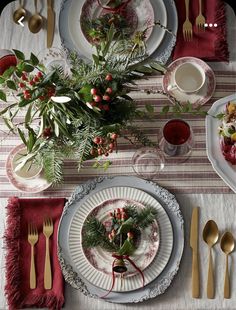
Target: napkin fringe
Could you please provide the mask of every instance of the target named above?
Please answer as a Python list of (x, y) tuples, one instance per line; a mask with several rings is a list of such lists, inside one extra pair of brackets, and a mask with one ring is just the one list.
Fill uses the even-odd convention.
[(31, 299), (29, 305), (25, 297), (21, 295), (21, 282), (20, 259), (19, 253), (20, 241), (20, 231), (21, 209), (18, 197), (10, 197), (6, 208), (7, 214), (7, 228), (4, 235), (4, 244), (6, 251), (6, 261), (5, 265), (6, 271), (6, 278), (5, 293), (8, 302), (9, 310), (14, 310), (19, 309), (26, 306), (30, 307), (33, 305), (42, 308), (46, 307), (52, 310), (60, 310), (64, 303), (64, 296), (59, 298), (52, 294), (48, 294), (45, 296), (35, 294)]
[(229, 61), (229, 53), (227, 39), (227, 31), (226, 12), (226, 5), (224, 1), (217, 1), (216, 12), (214, 24), (215, 22), (221, 30), (220, 34), (218, 38), (215, 42), (215, 50), (218, 55), (216, 56), (222, 61)]
[(20, 281), (21, 277), (20, 270), (20, 260), (19, 256), (20, 238), (20, 215), (21, 211), (19, 201), (17, 197), (13, 197), (8, 200), (8, 204), (6, 208), (7, 210), (7, 223), (6, 227), (8, 227), (5, 232), (4, 237), (4, 243), (6, 250), (6, 257), (5, 261), (6, 277), (5, 294), (7, 297), (9, 308), (9, 310), (13, 310), (18, 308), (21, 304), (22, 300), (20, 292)]

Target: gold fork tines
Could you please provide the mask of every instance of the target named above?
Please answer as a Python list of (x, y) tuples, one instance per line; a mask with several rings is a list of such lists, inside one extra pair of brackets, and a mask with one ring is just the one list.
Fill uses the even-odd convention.
[(205, 18), (202, 14), (202, 0), (199, 0), (199, 14), (196, 19), (196, 24), (198, 31), (203, 30), (205, 30)]
[(193, 36), (192, 25), (192, 24), (189, 19), (189, 0), (185, 0), (186, 17), (186, 19), (183, 25), (183, 36), (185, 41), (191, 41)]
[(44, 278), (44, 288), (47, 289), (51, 289), (52, 287), (52, 281), (51, 264), (50, 260), (49, 243), (49, 239), (50, 237), (53, 233), (53, 223), (51, 218), (48, 218), (44, 220), (43, 227), (43, 232), (45, 236), (46, 240), (46, 252), (45, 259)]
[(31, 256), (30, 273), (30, 289), (35, 289), (36, 287), (36, 274), (35, 269), (34, 252), (34, 247), (35, 245), (38, 241), (38, 233), (37, 229), (32, 223), (28, 224), (28, 242), (30, 243), (31, 247)]

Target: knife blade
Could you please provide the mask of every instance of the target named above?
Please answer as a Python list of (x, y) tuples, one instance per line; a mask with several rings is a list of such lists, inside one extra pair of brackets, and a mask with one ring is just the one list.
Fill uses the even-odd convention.
[(54, 36), (55, 20), (55, 13), (53, 9), (53, 0), (47, 0), (47, 48), (50, 48), (52, 45)]
[(192, 297), (195, 298), (199, 298), (200, 294), (199, 271), (199, 258), (198, 260), (199, 253), (198, 248), (198, 244), (199, 218), (199, 207), (196, 207), (193, 209), (191, 222), (190, 241), (190, 246), (192, 249)]

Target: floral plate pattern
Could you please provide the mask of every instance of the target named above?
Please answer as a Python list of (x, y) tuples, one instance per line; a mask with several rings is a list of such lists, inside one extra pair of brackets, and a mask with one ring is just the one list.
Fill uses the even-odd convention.
[[(135, 261), (139, 268), (143, 271), (151, 264), (155, 257), (157, 253), (159, 246), (160, 239), (158, 222), (155, 220), (151, 227), (146, 228), (143, 232), (139, 241), (138, 246), (136, 250), (132, 256), (133, 261)], [(126, 199), (109, 199), (96, 207), (92, 210), (88, 216), (92, 216), (95, 217), (105, 225), (108, 229), (111, 225), (111, 219), (109, 215), (110, 212), (114, 212), (115, 209), (119, 208), (119, 209), (123, 208), (128, 205), (133, 205), (137, 208), (140, 209), (144, 208), (144, 205), (135, 201)], [(96, 269), (106, 274), (111, 275), (111, 268), (113, 260), (112, 256), (106, 251), (100, 247), (90, 248), (92, 249), (86, 249), (82, 247), (85, 256), (92, 266)], [(127, 265), (128, 270), (125, 273), (125, 278), (138, 274), (132, 265), (128, 264)], [(82, 240), (84, 234), (87, 234), (82, 227)]]

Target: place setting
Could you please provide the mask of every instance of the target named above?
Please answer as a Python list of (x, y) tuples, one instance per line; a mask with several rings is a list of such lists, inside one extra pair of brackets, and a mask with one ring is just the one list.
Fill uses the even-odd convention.
[[(228, 198), (224, 194), (236, 189), (234, 178), (236, 130), (236, 96), (233, 81), (234, 75), (215, 70), (213, 61), (219, 63), (229, 61), (228, 43), (226, 39), (226, 9), (216, 0), (210, 4), (203, 1), (155, 0), (62, 0), (58, 3), (36, 0), (30, 5), (28, 1), (21, 0), (11, 7), (11, 21), (14, 27), (23, 16), (36, 41), (38, 33), (45, 34), (46, 41), (37, 42), (37, 52), (6, 46), (0, 50), (0, 132), (2, 151), (0, 162), (2, 173), (2, 197), (6, 208), (6, 221), (4, 237), (6, 257), (6, 273), (5, 296), (10, 309), (30, 308), (69, 309), (76, 295), (83, 308), (85, 298), (91, 307), (107, 302), (113, 307), (130, 306), (153, 299), (154, 306), (168, 299), (172, 303), (183, 296), (192, 308), (196, 306), (195, 299), (199, 299), (199, 305), (206, 305), (210, 298), (220, 302), (233, 300), (235, 275), (232, 267), (235, 244), (235, 230), (227, 211), (221, 214), (223, 225), (215, 215), (218, 211), (209, 197), (212, 193), (220, 196), (219, 205)], [(184, 282), (181, 295), (176, 287), (180, 280)], [(224, 270), (220, 277), (215, 276), (219, 264)], [(215, 289), (219, 282), (223, 283), (221, 294)], [(33, 38), (26, 33), (23, 39)], [(224, 262), (219, 263), (219, 252)], [(190, 221), (187, 213), (192, 209)], [(221, 11), (221, 17), (214, 14)], [(198, 194), (199, 204), (195, 203)]]

